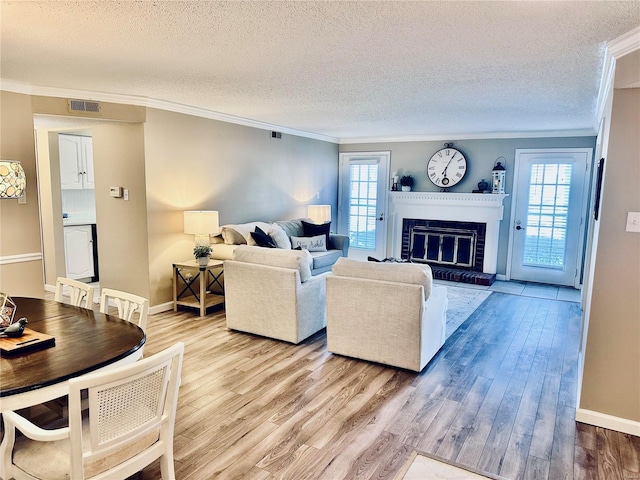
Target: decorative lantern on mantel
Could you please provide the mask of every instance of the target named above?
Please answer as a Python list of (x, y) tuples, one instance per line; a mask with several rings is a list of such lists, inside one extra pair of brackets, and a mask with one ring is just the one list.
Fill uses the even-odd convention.
[[(492, 194), (505, 194), (505, 182), (506, 172), (505, 168), (499, 160), (497, 162), (492, 171)], [(504, 157), (500, 157), (496, 160), (503, 159), (506, 163), (506, 159)]]

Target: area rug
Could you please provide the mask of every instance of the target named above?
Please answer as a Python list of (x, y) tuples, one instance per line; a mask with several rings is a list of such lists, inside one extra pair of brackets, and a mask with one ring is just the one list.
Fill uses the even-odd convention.
[(484, 480), (488, 479), (497, 480), (507, 480), (501, 477), (482, 472), (475, 472), (462, 465), (442, 459), (432, 455), (414, 451), (396, 475), (394, 480)]
[(456, 331), (465, 320), (491, 295), (492, 291), (452, 286), (446, 286), (448, 294), (448, 303), (446, 333), (446, 338)]

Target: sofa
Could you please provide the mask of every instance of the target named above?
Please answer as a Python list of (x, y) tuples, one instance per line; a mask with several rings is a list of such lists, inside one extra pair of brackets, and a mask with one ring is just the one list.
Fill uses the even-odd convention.
[(446, 332), (447, 289), (443, 286), (433, 285), (430, 266), (424, 264), (368, 262), (341, 258), (336, 261), (326, 280), (327, 349), (333, 353), (420, 372), (444, 344)]
[(224, 260), (225, 284), (225, 306), (227, 327), (231, 329), (277, 339), (297, 344), (326, 326), (326, 309), (325, 305), (326, 287), (325, 278), (329, 273), (312, 275), (311, 270), (313, 259), (310, 253), (306, 250), (279, 249), (245, 245), (238, 245), (234, 250), (232, 260)]
[[(221, 260), (229, 260), (233, 258), (234, 251), (239, 245), (262, 246), (268, 246), (286, 250), (306, 247), (312, 257), (311, 274), (315, 275), (329, 271), (338, 258), (347, 257), (349, 246), (349, 236), (330, 233), (330, 222), (318, 226), (306, 217), (292, 220), (284, 220), (267, 223), (258, 221), (240, 224), (229, 224), (221, 226), (221, 233), (212, 239), (213, 251), (210, 258)], [(264, 238), (259, 232), (265, 234), (269, 239)], [(261, 245), (260, 240), (264, 241)]]

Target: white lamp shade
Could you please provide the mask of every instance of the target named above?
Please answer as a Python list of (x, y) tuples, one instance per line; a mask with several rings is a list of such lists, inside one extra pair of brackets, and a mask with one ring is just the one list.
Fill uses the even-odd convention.
[(314, 223), (318, 224), (322, 224), (331, 220), (331, 205), (308, 205), (308, 216)]
[(184, 233), (198, 235), (205, 235), (218, 234), (220, 230), (219, 227), (219, 220), (218, 211), (184, 211)]
[(19, 198), (23, 196), (26, 188), (26, 178), (25, 173), (19, 161), (4, 160), (0, 160), (0, 198)]

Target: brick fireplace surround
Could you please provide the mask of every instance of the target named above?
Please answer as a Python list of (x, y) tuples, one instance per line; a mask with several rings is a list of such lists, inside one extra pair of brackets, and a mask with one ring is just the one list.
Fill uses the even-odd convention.
[(483, 194), (434, 192), (390, 192), (389, 197), (389, 225), (392, 257), (403, 258), (408, 256), (407, 236), (405, 231), (403, 250), (403, 231), (407, 224), (426, 223), (430, 221), (459, 222), (472, 222), (486, 225), (482, 264), (471, 268), (460, 268), (431, 265), (434, 274), (434, 278), (475, 284), (490, 285), (495, 280), (500, 224), (503, 218), (503, 201), (507, 194)]

